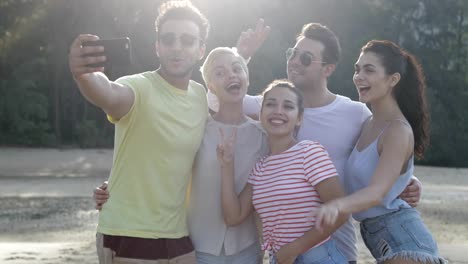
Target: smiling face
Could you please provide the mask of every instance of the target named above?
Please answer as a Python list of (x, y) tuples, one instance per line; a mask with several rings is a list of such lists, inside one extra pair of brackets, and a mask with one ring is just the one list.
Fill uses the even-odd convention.
[(162, 73), (172, 77), (179, 78), (190, 76), (196, 63), (204, 56), (205, 46), (200, 40), (200, 30), (197, 24), (189, 20), (178, 20), (172, 19), (164, 22), (158, 34), (158, 40), (156, 43), (156, 50), (161, 66)]
[(300, 112), (298, 102), (298, 95), (286, 87), (276, 86), (267, 92), (264, 97), (260, 116), (260, 120), (263, 127), (269, 136), (281, 137), (284, 136), (294, 136), (295, 129), (301, 124), (302, 119), (302, 115)]
[[(290, 57), (287, 62), (288, 79), (297, 87), (303, 88), (308, 87), (314, 87), (325, 81), (333, 72), (334, 68), (334, 65), (325, 63), (322, 56), (324, 48), (323, 44), (321, 42), (303, 37), (303, 38), (298, 39), (294, 48), (296, 52), (295, 55)], [(305, 65), (301, 59), (301, 55), (304, 54), (309, 57), (311, 62), (309, 65)]]
[(221, 54), (216, 56), (216, 57), (209, 66), (209, 76), (206, 82), (208, 88), (218, 97), (220, 104), (227, 103), (237, 103), (241, 102), (246, 94), (249, 83), (248, 78), (248, 74), (240, 57), (227, 53)]
[(392, 95), (392, 91), (394, 87), (398, 82), (400, 77), (398, 73), (388, 75), (385, 70), (378, 55), (372, 52), (362, 52), (360, 55), (355, 65), (355, 72), (353, 77), (353, 81), (359, 94), (359, 100), (364, 103), (372, 103)]

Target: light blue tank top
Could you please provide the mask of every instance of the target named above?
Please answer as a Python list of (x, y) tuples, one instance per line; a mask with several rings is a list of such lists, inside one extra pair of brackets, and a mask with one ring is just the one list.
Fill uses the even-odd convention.
[[(353, 193), (369, 185), (379, 160), (378, 145), (378, 141), (385, 129), (379, 134), (379, 135), (374, 142), (373, 142), (360, 152), (355, 146), (345, 166), (345, 176), (344, 178), (345, 188), (348, 194)], [(370, 208), (370, 209), (353, 214), (353, 218), (359, 221), (369, 218), (386, 214), (397, 210), (400, 208), (410, 208), (410, 206), (403, 200), (398, 197), (403, 190), (405, 189), (413, 174), (414, 168), (414, 155), (412, 155), (408, 162), (406, 172), (399, 177), (382, 201), (380, 205)]]

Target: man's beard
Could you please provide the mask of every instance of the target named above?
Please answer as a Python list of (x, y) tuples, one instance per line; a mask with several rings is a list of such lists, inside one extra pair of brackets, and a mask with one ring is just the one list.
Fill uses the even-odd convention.
[(296, 81), (291, 80), (294, 78), (289, 78), (289, 77), (288, 75), (288, 80), (292, 82), (297, 89), (302, 90), (303, 90), (305, 85), (304, 84), (304, 83)]
[(302, 91), (311, 90), (317, 89), (315, 88), (318, 87), (317, 82), (316, 80), (311, 80), (307, 81), (302, 79), (303, 80), (295, 80), (297, 81), (291, 80), (288, 76), (288, 80), (292, 82), (296, 88)]
[(181, 72), (174, 73), (168, 70), (168, 69), (165, 65), (161, 63), (160, 66), (161, 69), (167, 74), (173, 77), (178, 78), (182, 78), (187, 76), (188, 75), (192, 76), (191, 75), (193, 71), (196, 67), (197, 63), (193, 63), (191, 66), (187, 67), (187, 69)]

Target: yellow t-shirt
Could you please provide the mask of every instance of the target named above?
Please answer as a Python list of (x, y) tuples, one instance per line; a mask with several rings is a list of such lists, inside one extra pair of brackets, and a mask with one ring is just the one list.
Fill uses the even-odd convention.
[(154, 72), (147, 72), (123, 77), (115, 81), (131, 88), (135, 96), (134, 104), (128, 114), (117, 121), (110, 119), (115, 125), (115, 143), (113, 163), (108, 187), (110, 197), (100, 213), (97, 231), (103, 234), (147, 238), (179, 238), (188, 235), (186, 219), (186, 192), (189, 182), (194, 158), (202, 139), (208, 114), (205, 88), (198, 83), (191, 81), (186, 91), (175, 88)]

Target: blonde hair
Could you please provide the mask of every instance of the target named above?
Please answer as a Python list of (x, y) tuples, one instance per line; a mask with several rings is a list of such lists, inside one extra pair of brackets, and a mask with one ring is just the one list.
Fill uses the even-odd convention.
[(241, 66), (246, 73), (248, 78), (249, 74), (247, 64), (244, 58), (238, 54), (237, 49), (235, 48), (222, 47), (218, 47), (214, 49), (207, 55), (207, 56), (203, 64), (200, 69), (203, 79), (206, 85), (209, 83), (212, 77), (212, 66), (215, 60), (221, 56), (226, 54), (231, 55), (237, 58), (240, 62)]

